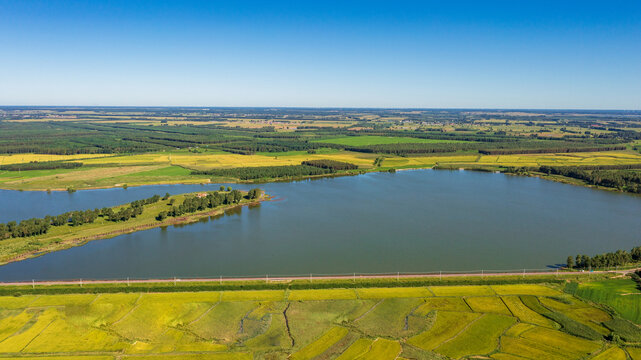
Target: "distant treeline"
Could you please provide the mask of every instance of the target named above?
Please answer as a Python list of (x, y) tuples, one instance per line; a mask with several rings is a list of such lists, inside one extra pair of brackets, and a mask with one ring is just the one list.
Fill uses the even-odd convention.
[[(377, 122), (359, 121), (352, 129), (308, 126), (302, 126), (293, 132), (279, 132), (272, 126), (257, 128), (232, 127), (215, 124), (163, 126), (151, 126), (133, 123), (118, 123), (73, 121), (57, 122), (44, 121), (24, 123), (0, 122), (0, 153), (79, 154), (104, 153), (135, 153), (182, 149), (206, 148), (240, 154), (250, 154), (262, 152), (311, 151), (324, 147), (362, 152), (404, 155), (467, 151), (488, 151), (494, 154), (558, 152), (571, 151), (598, 147), (598, 151), (603, 151), (600, 145), (616, 146), (631, 139), (641, 137), (641, 133), (612, 127), (613, 133), (596, 135), (571, 134), (563, 139), (510, 135), (500, 131), (468, 131), (464, 128), (457, 128), (457, 131), (447, 132), (437, 128), (418, 130), (390, 130), (392, 123), (382, 124)], [(340, 136), (359, 136), (363, 135), (384, 136), (398, 136), (422, 139), (461, 141), (457, 143), (430, 143), (390, 144), (366, 146), (348, 146), (337, 144), (322, 143), (322, 139)], [(450, 120), (466, 118), (471, 115), (456, 114), (452, 119), (452, 114), (429, 114), (430, 119)], [(220, 114), (196, 115), (193, 121), (205, 121), (217, 118)], [(418, 120), (421, 116), (408, 114), (402, 116)], [(271, 119), (274, 115), (262, 114), (265, 120)], [(100, 117), (95, 120), (108, 120), (108, 117)], [(351, 121), (356, 120), (350, 116), (344, 119)], [(93, 115), (85, 115), (91, 119)], [(154, 120), (151, 114), (149, 120)]]
[(588, 152), (610, 151), (619, 150), (624, 150), (627, 148), (624, 146), (604, 146), (600, 147), (575, 147), (553, 148), (527, 149), (505, 149), (479, 150), (479, 153), (487, 155), (498, 155), (521, 154), (529, 154), (552, 153)]
[(93, 223), (98, 217), (103, 217), (109, 221), (125, 221), (142, 214), (144, 205), (150, 204), (160, 201), (160, 195), (156, 195), (150, 198), (131, 202), (128, 207), (124, 207), (116, 212), (111, 208), (98, 209), (81, 211), (74, 211), (55, 216), (46, 216), (43, 218), (36, 218), (23, 220), (19, 223), (12, 221), (5, 224), (0, 224), (0, 239), (35, 236), (47, 233), (51, 226), (77, 226), (89, 223)]
[(351, 170), (358, 169), (358, 166), (350, 163), (338, 161), (327, 159), (321, 159), (317, 160), (310, 160), (304, 161), (300, 164), (310, 166), (326, 169), (334, 170), (338, 171), (343, 170)]
[(248, 155), (258, 152), (277, 152), (298, 151), (302, 151), (320, 148), (321, 145), (305, 141), (291, 140), (280, 140), (279, 135), (277, 140), (265, 141), (256, 140), (244, 142), (229, 143), (221, 145), (221, 149), (229, 152)]
[[(505, 138), (501, 141), (497, 140), (489, 142), (478, 142), (468, 141), (464, 142), (424, 143), (409, 143), (385, 144), (358, 146), (338, 146), (342, 149), (356, 152), (390, 154), (401, 156), (438, 153), (446, 153), (462, 151), (472, 151), (489, 155), (522, 154), (553, 153), (583, 152), (625, 150), (625, 146), (604, 145), (594, 146), (594, 143), (590, 143), (575, 141), (568, 141), (552, 140), (546, 141), (529, 139), (516, 141), (513, 140), (509, 141)], [(324, 147), (336, 147), (336, 144), (320, 144)]]
[(77, 162), (73, 162), (51, 161), (41, 162), (33, 161), (28, 163), (10, 164), (0, 166), (0, 170), (9, 171), (41, 170), (62, 169), (70, 169), (77, 168), (83, 166), (83, 163)]
[[(226, 193), (217, 191), (208, 193), (206, 196), (190, 196), (185, 198), (182, 204), (178, 206), (174, 206), (168, 211), (160, 212), (156, 218), (159, 222), (169, 217), (174, 217), (181, 216), (185, 214), (215, 208), (222, 205), (238, 204), (243, 198), (243, 194), (237, 190), (233, 190)], [(256, 188), (249, 191), (244, 197), (245, 198), (251, 200), (256, 199), (261, 195), (261, 190)]]
[(585, 255), (568, 256), (566, 263), (567, 268), (586, 269), (611, 267), (628, 265), (628, 264), (641, 262), (641, 246), (634, 248), (629, 252), (622, 250), (600, 254), (592, 257)]
[(357, 152), (390, 154), (402, 156), (416, 154), (444, 153), (460, 151), (477, 150), (480, 144), (470, 143), (400, 143), (398, 144), (385, 144), (362, 146), (348, 146), (344, 147), (345, 150)]
[(217, 177), (225, 177), (236, 178), (242, 180), (250, 180), (257, 179), (299, 177), (329, 174), (335, 171), (307, 165), (287, 165), (285, 166), (244, 167), (225, 169), (202, 170), (204, 171), (196, 170), (192, 171), (192, 175), (209, 175)]

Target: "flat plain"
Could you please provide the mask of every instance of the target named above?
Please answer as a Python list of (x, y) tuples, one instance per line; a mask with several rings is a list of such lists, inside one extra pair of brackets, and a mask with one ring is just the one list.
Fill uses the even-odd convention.
[[(317, 289), (305, 290), (244, 290), (160, 293), (116, 293), (4, 296), (0, 297), (0, 359), (70, 359), (74, 360), (141, 359), (406, 359), (459, 359), (473, 357), (499, 359), (625, 359), (628, 353), (634, 359), (638, 351), (633, 342), (611, 344), (607, 340), (615, 331), (609, 332), (599, 339), (589, 339), (577, 334), (569, 334), (562, 325), (544, 316), (541, 312), (556, 312), (581, 322), (611, 322), (614, 318), (609, 313), (563, 292), (556, 286), (541, 284), (515, 284), (480, 286), (455, 285), (402, 288)], [(522, 301), (523, 296), (537, 301), (537, 307)]]

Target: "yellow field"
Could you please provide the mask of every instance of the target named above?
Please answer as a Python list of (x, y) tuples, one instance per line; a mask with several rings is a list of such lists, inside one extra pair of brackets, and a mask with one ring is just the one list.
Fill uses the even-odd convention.
[(393, 298), (416, 297), (429, 297), (433, 295), (428, 289), (423, 287), (419, 288), (403, 287), (397, 288), (372, 288), (356, 289), (359, 298), (364, 299), (376, 299)]
[(474, 312), (487, 313), (492, 313), (508, 315), (512, 315), (508, 309), (503, 302), (501, 298), (492, 296), (493, 297), (469, 297), (465, 299), (467, 303)]
[[(186, 151), (179, 151), (124, 155), (93, 154), (89, 155), (45, 155), (25, 154), (0, 156), (0, 165), (50, 160), (79, 161), (86, 165), (94, 166), (75, 169), (45, 171), (41, 170), (17, 172), (0, 172), (0, 187), (10, 189), (42, 190), (49, 189), (63, 190), (71, 186), (77, 189), (129, 185), (185, 183), (205, 183), (210, 181), (210, 177), (190, 175), (190, 170), (205, 170), (226, 168), (297, 165), (306, 160), (328, 159), (355, 164), (365, 171), (374, 170), (374, 160), (382, 155), (334, 150), (323, 150), (315, 154), (310, 154), (304, 151), (295, 151), (284, 153), (260, 153), (252, 155), (243, 155), (227, 153), (220, 151), (208, 151), (201, 153), (193, 153)], [(380, 170), (390, 169), (430, 168), (436, 165), (455, 168), (478, 167), (494, 168), (510, 166), (518, 167), (525, 166), (555, 165), (559, 166), (635, 164), (641, 163), (641, 153), (630, 151), (610, 151), (610, 152), (509, 155), (498, 155), (490, 156), (475, 154), (405, 157), (385, 155)]]
[(75, 161), (87, 159), (95, 159), (105, 157), (114, 156), (109, 154), (87, 154), (65, 155), (32, 154), (13, 154), (9, 155), (0, 155), (0, 165), (5, 165), (23, 163), (27, 163), (36, 161), (40, 162), (53, 161)]
[[(580, 301), (561, 307), (545, 296), (554, 290), (538, 284), (500, 287), (478, 286), (434, 286), (431, 292), (425, 287), (298, 290), (271, 290), (151, 293), (137, 293), (0, 296), (0, 353), (7, 358), (92, 360), (141, 359), (263, 359), (269, 354), (279, 354), (276, 358), (307, 359), (409, 359), (434, 357), (432, 352), (452, 358), (491, 357), (499, 360), (534, 359), (624, 358), (622, 350), (615, 347), (606, 349), (604, 340), (586, 340), (557, 330), (560, 326), (525, 306), (518, 295), (491, 295), (492, 291), (538, 296), (539, 300), (584, 323), (607, 319), (600, 310)], [(633, 358), (637, 354), (630, 348)], [(527, 294), (528, 289), (537, 294)]]
[(309, 301), (318, 300), (348, 300), (357, 298), (355, 290), (349, 289), (332, 289), (330, 290), (293, 290), (289, 293), (288, 300), (291, 301), (296, 301), (305, 300)]
[(454, 296), (458, 297), (463, 296), (486, 296), (495, 295), (495, 293), (490, 286), (477, 286), (472, 285), (468, 286), (432, 286), (428, 288), (437, 296)]

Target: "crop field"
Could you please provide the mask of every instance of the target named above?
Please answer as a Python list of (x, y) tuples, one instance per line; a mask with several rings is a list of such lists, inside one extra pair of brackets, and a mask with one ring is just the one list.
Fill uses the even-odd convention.
[(618, 313), (622, 318), (641, 324), (641, 293), (633, 281), (626, 279), (614, 279), (609, 281), (599, 282), (589, 282), (579, 284), (576, 288), (571, 290), (578, 297), (588, 300), (608, 305)]
[[(394, 359), (401, 358), (414, 359), (483, 357), (497, 359), (625, 359), (628, 353), (633, 360), (640, 352), (632, 345), (641, 340), (641, 329), (621, 319), (612, 317), (602, 310), (546, 285), (520, 284), (481, 286), (458, 285), (425, 287), (294, 290), (226, 290), (205, 292), (84, 294), (0, 296), (0, 359), (111, 359)], [(607, 330), (602, 337), (591, 339), (567, 332), (564, 326), (541, 313), (570, 318), (580, 323), (597, 325)], [(616, 334), (627, 340), (628, 346), (609, 345), (605, 339)]]
[[(479, 168), (499, 170), (506, 167), (609, 165), (641, 164), (641, 154), (633, 151), (617, 151), (547, 154), (484, 155), (465, 153), (455, 153), (409, 156), (383, 155), (332, 149), (321, 149), (312, 154), (306, 151), (268, 152), (259, 152), (249, 155), (234, 154), (218, 150), (208, 150), (196, 153), (185, 151), (174, 151), (116, 155), (112, 154), (47, 155), (27, 154), (0, 156), (0, 160), (6, 165), (35, 161), (69, 161), (82, 163), (83, 167), (72, 169), (34, 170), (18, 171), (0, 171), (0, 188), (9, 189), (38, 190), (58, 190), (115, 187), (125, 185), (133, 186), (155, 184), (227, 182), (236, 180), (229, 178), (214, 178), (204, 175), (193, 175), (191, 170), (205, 170), (247, 167), (297, 165), (309, 160), (331, 160), (350, 163), (358, 166), (363, 171), (428, 168), (436, 166), (443, 168)], [(374, 163), (376, 158), (381, 158), (380, 167), (375, 167)], [(358, 139), (363, 137), (346, 137)]]

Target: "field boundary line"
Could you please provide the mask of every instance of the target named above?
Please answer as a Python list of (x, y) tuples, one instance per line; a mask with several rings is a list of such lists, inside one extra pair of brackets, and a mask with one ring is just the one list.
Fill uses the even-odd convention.
[(352, 321), (355, 322), (360, 320), (371, 312), (382, 303), (385, 299), (381, 299), (376, 303), (371, 307), (371, 308), (354, 320)]
[(481, 318), (486, 317), (487, 313), (483, 313), (475, 319), (469, 323), (462, 329), (457, 333), (455, 335), (439, 344), (438, 346), (434, 348), (434, 350), (455, 339), (464, 332), (471, 326), (476, 322), (480, 320)]
[(52, 324), (57, 320), (58, 320), (58, 317), (55, 317), (35, 336), (18, 352), (21, 353), (37, 338)]
[(198, 316), (198, 317), (187, 324), (189, 326), (199, 321), (200, 320), (216, 307), (219, 303), (220, 305), (220, 301), (217, 302), (213, 304), (213, 305), (202, 314)]
[(139, 297), (136, 300), (133, 305), (131, 309), (119, 319), (112, 323), (111, 326), (112, 326), (116, 325), (122, 321), (132, 313), (136, 308), (140, 306), (138, 303), (141, 298), (142, 298), (143, 294), (144, 293), (140, 293)]

